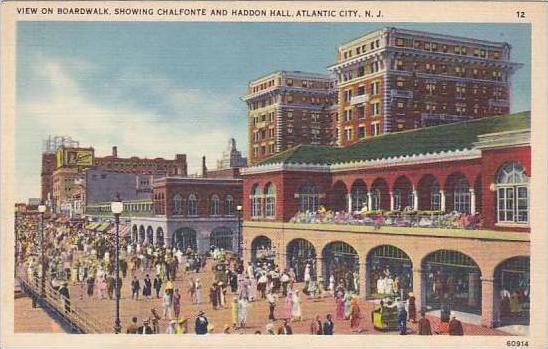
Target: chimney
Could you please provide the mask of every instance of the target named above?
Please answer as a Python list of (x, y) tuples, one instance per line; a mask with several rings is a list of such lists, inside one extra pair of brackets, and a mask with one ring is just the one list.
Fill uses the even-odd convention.
[(204, 155), (202, 158), (202, 177), (206, 178), (207, 176), (206, 158)]
[(113, 146), (112, 149), (112, 156), (116, 158), (117, 158), (117, 146)]

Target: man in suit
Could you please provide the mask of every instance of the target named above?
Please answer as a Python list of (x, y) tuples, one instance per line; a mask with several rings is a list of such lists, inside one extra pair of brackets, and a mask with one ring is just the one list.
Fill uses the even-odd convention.
[(418, 329), (419, 335), (432, 335), (431, 326), (430, 322), (425, 316), (425, 312), (421, 310), (421, 318), (418, 323)]
[(148, 319), (144, 319), (146, 320), (143, 320), (143, 326), (139, 326), (137, 334), (144, 334), (142, 335), (149, 334), (153, 334), (153, 330), (151, 326), (148, 324), (150, 323)]
[(292, 328), (289, 326), (288, 321), (287, 319), (284, 319), (283, 324), (278, 330), (278, 335), (292, 335)]
[(331, 314), (327, 314), (326, 319), (326, 320), (323, 325), (323, 334), (326, 335), (333, 335), (334, 329), (334, 323), (333, 323)]
[(449, 322), (449, 335), (457, 335), (462, 336), (463, 334), (464, 336), (462, 323), (458, 320), (457, 320), (455, 315), (452, 315), (451, 319)]
[(140, 285), (139, 281), (135, 275), (131, 283), (132, 295), (132, 299), (134, 299), (138, 300), (139, 295)]
[(67, 282), (63, 282), (61, 286), (58, 291), (61, 296), (62, 301), (63, 299), (65, 309), (65, 313), (71, 312), (70, 311), (70, 298), (69, 291), (67, 286), (68, 284)]
[(204, 335), (208, 333), (208, 324), (209, 326), (208, 320), (203, 311), (200, 311), (195, 321), (195, 333), (198, 335)]

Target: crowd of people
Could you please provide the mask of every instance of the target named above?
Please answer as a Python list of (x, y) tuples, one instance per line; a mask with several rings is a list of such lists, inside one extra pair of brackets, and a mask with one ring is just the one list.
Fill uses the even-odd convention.
[[(124, 332), (135, 334), (153, 334), (158, 333), (181, 334), (193, 333), (198, 334), (214, 333), (214, 326), (208, 319), (203, 308), (192, 317), (181, 310), (183, 294), (187, 292), (191, 303), (201, 308), (209, 302), (212, 312), (225, 310), (230, 314), (231, 324), (226, 324), (221, 332), (226, 334), (249, 329), (249, 313), (256, 303), (265, 302), (268, 310), (260, 321), (266, 322), (264, 334), (293, 335), (292, 325), (306, 321), (302, 308), (302, 302), (305, 298), (314, 301), (332, 300), (333, 311), (325, 316), (315, 315), (310, 323), (310, 334), (331, 335), (335, 333), (335, 321), (348, 324), (351, 330), (358, 333), (364, 332), (364, 315), (360, 305), (357, 276), (352, 272), (336, 274), (343, 277), (337, 280), (333, 272), (326, 281), (315, 272), (315, 265), (307, 261), (297, 282), (297, 272), (292, 268), (282, 269), (271, 259), (263, 258), (257, 261), (245, 263), (226, 252), (214, 246), (205, 254), (199, 255), (190, 247), (184, 250), (122, 240), (120, 252), (120, 275), (115, 276), (115, 245), (112, 237), (107, 234), (86, 229), (84, 223), (59, 223), (52, 219), (44, 219), (44, 241), (37, 233), (40, 220), (38, 215), (25, 215), (16, 218), (18, 268), (31, 280), (39, 280), (44, 273), (48, 283), (66, 298), (70, 307), (69, 284), (76, 293), (76, 298), (98, 301), (117, 298), (116, 283), (121, 291), (125, 286), (134, 302), (143, 302), (143, 307), (150, 309), (149, 313), (140, 319), (134, 316)], [(210, 272), (209, 265), (215, 278), (204, 297), (204, 286), (200, 279), (201, 273)], [(409, 321), (415, 321), (415, 309), (408, 304), (402, 327)], [(44, 248), (44, 261), (40, 260), (42, 241)], [(156, 304), (161, 304), (161, 310), (156, 310)], [(146, 302), (157, 299), (147, 307)]]

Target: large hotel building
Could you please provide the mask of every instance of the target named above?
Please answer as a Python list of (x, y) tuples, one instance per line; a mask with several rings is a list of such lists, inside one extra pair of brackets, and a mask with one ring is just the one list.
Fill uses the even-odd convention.
[(248, 104), (249, 162), (254, 163), (299, 144), (335, 145), (336, 141), (333, 125), (333, 117), (336, 112), (336, 96), (335, 81), (327, 75), (294, 71), (280, 71), (260, 78), (249, 83), (247, 94), (241, 98)]
[(393, 28), (386, 28), (368, 34), (340, 46), (337, 51), (337, 63), (328, 68), (335, 75), (338, 82), (339, 101), (338, 144), (345, 146), (367, 137), (392, 132), (509, 113), (510, 76), (519, 65), (510, 62), (510, 46), (504, 42), (495, 42)]

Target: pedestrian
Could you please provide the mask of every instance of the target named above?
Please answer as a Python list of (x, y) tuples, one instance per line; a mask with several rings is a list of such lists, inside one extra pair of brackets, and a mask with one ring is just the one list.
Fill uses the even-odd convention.
[(159, 334), (160, 332), (159, 321), (161, 320), (161, 316), (158, 313), (155, 308), (151, 308), (151, 310), (152, 318), (151, 316), (152, 326), (154, 333)]
[(131, 324), (127, 327), (126, 332), (128, 334), (137, 334), (139, 329), (137, 325), (137, 317), (132, 317), (132, 321)]
[(316, 318), (312, 320), (310, 327), (310, 334), (315, 335), (322, 335), (323, 333), (322, 323), (320, 319), (320, 315), (316, 315), (315, 317)]
[(170, 294), (166, 291), (165, 290), (162, 299), (163, 315), (164, 319), (167, 319), (169, 314), (169, 318), (173, 317), (172, 316), (172, 298)]
[(197, 278), (195, 282), (194, 303), (195, 304), (200, 304), (201, 302), (201, 292), (202, 286), (200, 281), (201, 280)]
[(292, 301), (292, 309), (291, 314), (293, 322), (294, 321), (301, 321), (302, 319), (302, 314), (301, 307), (300, 303), (301, 303), (299, 296), (299, 292), (300, 291), (296, 290), (293, 292)]
[(70, 311), (70, 297), (68, 287), (68, 283), (65, 281), (64, 281), (58, 291), (64, 304), (65, 312), (65, 313), (69, 313)]
[(409, 297), (407, 301), (407, 305), (408, 311), (409, 320), (413, 322), (414, 323), (416, 323), (416, 306), (415, 302), (416, 300), (413, 293), (411, 292), (409, 292)]
[(208, 333), (208, 326), (209, 324), (208, 320), (203, 311), (200, 311), (195, 321), (195, 333), (198, 335), (204, 335)]
[(152, 283), (149, 274), (146, 274), (146, 275), (143, 282), (144, 282), (143, 291), (143, 298), (150, 299), (151, 299), (152, 291)]
[(292, 335), (292, 328), (289, 326), (287, 318), (283, 320), (283, 324), (278, 330), (278, 335)]
[(166, 334), (176, 334), (176, 327), (177, 321), (175, 320), (171, 320), (166, 330)]
[(238, 311), (239, 305), (238, 298), (234, 297), (232, 303), (231, 316), (234, 329), (239, 327), (239, 316)]
[(88, 297), (92, 297), (93, 295), (94, 290), (95, 280), (91, 275), (89, 278), (88, 276), (86, 283), (87, 281), (87, 293)]
[(180, 305), (181, 299), (181, 294), (179, 293), (179, 289), (175, 289), (173, 296), (173, 309), (175, 318), (179, 318), (181, 303)]
[(425, 311), (421, 311), (420, 316), (421, 314), (421, 318), (418, 323), (418, 334), (421, 335), (432, 335), (431, 325), (429, 320), (425, 317)]
[(335, 296), (336, 312), (336, 319), (339, 320), (344, 320), (344, 300), (342, 294), (343, 293), (338, 292), (336, 298)]
[(159, 274), (157, 274), (153, 282), (153, 286), (155, 290), (157, 298), (160, 298), (160, 292), (162, 284), (162, 279), (161, 279)]
[(351, 292), (348, 290), (347, 290), (344, 295), (343, 302), (344, 300), (344, 319), (346, 320), (350, 319), (351, 307), (351, 301), (353, 297), (352, 296)]
[(138, 300), (139, 295), (140, 285), (139, 281), (135, 275), (131, 283), (132, 297), (132, 299)]
[(149, 334), (153, 334), (153, 330), (149, 323), (150, 323), (148, 319), (144, 319), (146, 320), (143, 320), (143, 325), (138, 328), (138, 334), (143, 334), (141, 335)]
[(398, 315), (398, 328), (399, 326), (400, 335), (406, 335), (407, 333), (407, 311), (406, 311), (404, 306), (403, 306), (398, 309), (397, 317)]
[(292, 309), (292, 304), (293, 300), (292, 293), (290, 292), (286, 295), (284, 303), (284, 314), (286, 319), (291, 319)]
[(276, 299), (272, 292), (269, 292), (266, 297), (269, 307), (269, 315), (268, 319), (274, 321), (275, 321), (275, 314), (274, 316), (276, 304)]
[(286, 272), (284, 272), (280, 279), (282, 290), (282, 294), (285, 298), (288, 294), (288, 292), (289, 276)]
[(355, 296), (353, 296), (351, 302), (350, 325), (351, 329), (358, 330), (359, 330), (361, 317), (361, 311), (360, 307), (358, 303), (358, 298)]
[(218, 287), (217, 287), (214, 285), (213, 284), (210, 288), (209, 293), (210, 302), (212, 303), (213, 310), (216, 310), (217, 308), (217, 297)]
[(178, 324), (176, 330), (176, 334), (187, 334), (188, 332), (188, 317), (183, 317), (185, 318), (179, 318), (178, 320)]
[(245, 298), (241, 297), (238, 303), (238, 314), (239, 316), (238, 321), (240, 328), (246, 328), (247, 320), (248, 313), (250, 305), (249, 301)]
[(449, 322), (449, 335), (455, 335), (460, 336), (464, 335), (462, 323), (458, 320), (456, 319), (456, 315), (453, 314), (450, 321)]
[(334, 321), (333, 323), (331, 314), (327, 314), (326, 319), (326, 320), (323, 325), (323, 334), (326, 335), (333, 335), (334, 333)]

